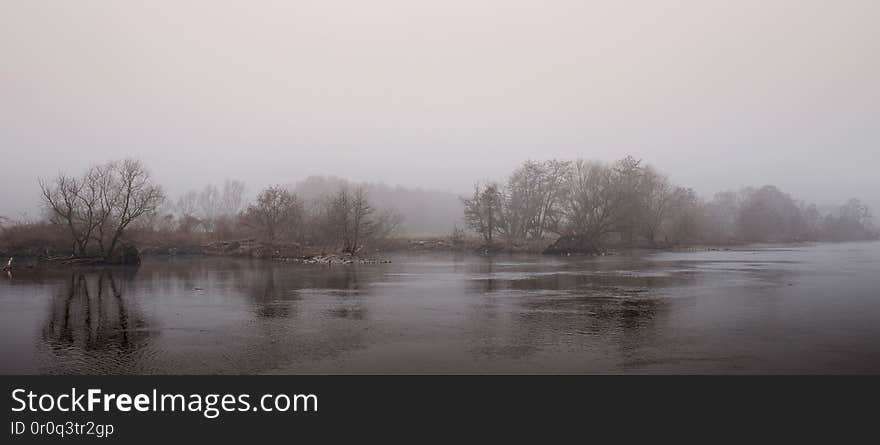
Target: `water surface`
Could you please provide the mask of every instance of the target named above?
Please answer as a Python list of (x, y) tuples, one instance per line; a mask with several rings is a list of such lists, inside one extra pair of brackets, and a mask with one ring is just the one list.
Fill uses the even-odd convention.
[(168, 374), (183, 373), (866, 373), (880, 373), (880, 243), (847, 243), (712, 251), (641, 253), (596, 258), (582, 257), (438, 255), (392, 256), (392, 264), (329, 267), (229, 258), (148, 258), (140, 268), (114, 268), (31, 270), (0, 278), (0, 373)]

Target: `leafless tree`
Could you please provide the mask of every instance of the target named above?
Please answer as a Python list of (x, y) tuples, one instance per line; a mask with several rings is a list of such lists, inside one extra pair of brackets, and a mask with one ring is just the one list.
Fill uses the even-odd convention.
[(190, 233), (196, 229), (201, 224), (201, 220), (198, 216), (198, 192), (195, 190), (190, 190), (178, 198), (178, 200), (175, 206), (175, 210), (178, 216), (178, 230), (184, 233)]
[(546, 233), (558, 225), (562, 216), (562, 203), (565, 191), (565, 182), (571, 171), (572, 165), (571, 161), (562, 161), (554, 159), (543, 163), (541, 174), (541, 191), (540, 208), (535, 221), (531, 230), (533, 239), (542, 239)]
[(323, 216), (321, 223), (323, 230), (325, 243), (337, 244), (340, 249), (345, 250), (349, 244), (351, 225), (351, 214), (352, 198), (347, 185), (342, 185), (333, 197), (325, 198), (326, 201), (322, 210)]
[(558, 223), (561, 212), (561, 198), (564, 182), (571, 164), (564, 161), (551, 160), (546, 162), (526, 161), (510, 176), (504, 188), (500, 193), (501, 199), (498, 225), (499, 231), (510, 245), (529, 239), (542, 239), (548, 229)]
[(465, 208), (464, 213), (465, 221), (468, 227), (478, 233), (483, 239), (486, 244), (493, 245), (494, 234), (499, 231), (499, 221), (501, 212), (502, 196), (498, 185), (494, 183), (490, 183), (485, 185), (475, 184), (472, 198), (468, 199), (462, 199)]
[(668, 216), (674, 197), (674, 188), (667, 177), (648, 166), (642, 172), (639, 198), (641, 209), (638, 213), (643, 234), (652, 245), (656, 245), (656, 239), (659, 229)]
[(219, 189), (212, 184), (208, 184), (199, 192), (197, 200), (204, 228), (206, 232), (213, 232), (215, 220), (221, 212), (221, 197)]
[(126, 229), (136, 220), (155, 211), (164, 200), (162, 189), (151, 181), (149, 173), (139, 161), (128, 159), (92, 167), (79, 178), (60, 173), (53, 182), (40, 181), (43, 201), (49, 211), (52, 221), (66, 226), (72, 240), (74, 255), (88, 255), (90, 241), (97, 241), (101, 256), (109, 260), (115, 253), (120, 240)]
[(597, 246), (601, 244), (603, 237), (613, 230), (621, 217), (622, 204), (626, 195), (621, 189), (618, 172), (607, 166), (597, 162), (579, 160), (575, 163), (567, 181), (567, 188), (565, 212), (564, 233), (582, 238), (589, 243)]
[(75, 256), (85, 254), (90, 238), (90, 231), (95, 227), (87, 221), (91, 220), (91, 215), (86, 215), (87, 210), (81, 205), (79, 196), (83, 187), (80, 179), (61, 173), (51, 182), (40, 180), (42, 199), (48, 210), (50, 222), (63, 225), (67, 228), (72, 242), (72, 250)]
[(705, 209), (693, 189), (682, 187), (675, 187), (671, 194), (667, 220), (668, 228), (666, 232), (671, 236), (671, 241), (676, 244), (698, 242), (704, 239), (706, 222)]
[(822, 215), (815, 203), (805, 207), (802, 211), (807, 228), (808, 240), (815, 241), (820, 239), (822, 231)]
[(753, 191), (746, 191), (744, 201), (737, 216), (737, 233), (741, 239), (751, 242), (780, 242), (801, 241), (805, 239), (808, 231), (806, 222), (801, 211), (801, 206), (788, 195), (773, 186), (768, 185)]
[(234, 230), (235, 220), (242, 211), (245, 203), (245, 183), (235, 180), (226, 180), (220, 189), (211, 183), (200, 190), (191, 190), (180, 196), (175, 207), (180, 232), (189, 233), (200, 227), (204, 232), (219, 235), (228, 234)]
[(399, 214), (390, 210), (377, 212), (370, 202), (367, 192), (363, 187), (358, 187), (351, 191), (348, 186), (344, 185), (339, 188), (336, 194), (326, 201), (324, 212), (325, 239), (329, 240), (331, 244), (338, 244), (342, 252), (356, 255), (368, 243), (390, 235), (395, 231), (401, 220)]
[(276, 242), (289, 235), (295, 235), (299, 228), (303, 215), (303, 204), (297, 196), (284, 188), (279, 186), (273, 186), (265, 189), (259, 194), (255, 203), (248, 206), (241, 216), (241, 220), (244, 225), (256, 229), (267, 242)]
[(398, 211), (394, 209), (383, 209), (376, 212), (374, 227), (370, 239), (371, 242), (381, 242), (397, 235), (404, 221), (404, 216)]
[(225, 180), (223, 186), (221, 196), (221, 213), (225, 215), (236, 215), (242, 210), (244, 203), (244, 194), (246, 190), (246, 187), (244, 182), (236, 180)]
[(872, 216), (869, 207), (856, 198), (852, 198), (842, 205), (838, 210), (839, 215), (846, 219), (851, 220), (860, 224), (865, 224), (869, 222)]
[(641, 159), (637, 159), (631, 156), (626, 156), (611, 165), (612, 174), (611, 176), (616, 187), (619, 200), (614, 230), (622, 235), (625, 241), (629, 243), (634, 242), (636, 237), (642, 230), (644, 226), (643, 222), (645, 219), (646, 187), (648, 183), (645, 179), (647, 167), (643, 163)]
[(350, 214), (351, 228), (345, 232), (349, 235), (343, 239), (344, 246), (343, 251), (353, 254), (357, 253), (361, 247), (361, 243), (367, 238), (372, 235), (375, 228), (375, 223), (372, 218), (375, 210), (370, 204), (366, 194), (363, 188), (357, 188), (354, 193), (351, 200)]
[(834, 211), (826, 215), (822, 223), (820, 235), (823, 239), (834, 241), (849, 241), (869, 239), (877, 239), (879, 234), (876, 228), (873, 224), (871, 211), (866, 205), (859, 200), (854, 198), (849, 200)]
[(143, 216), (153, 213), (164, 202), (165, 196), (161, 187), (153, 183), (149, 172), (141, 162), (133, 159), (127, 159), (106, 164), (102, 178), (100, 182), (99, 219), (97, 226), (97, 240), (105, 259), (111, 258), (115, 253), (121, 238), (129, 226)]

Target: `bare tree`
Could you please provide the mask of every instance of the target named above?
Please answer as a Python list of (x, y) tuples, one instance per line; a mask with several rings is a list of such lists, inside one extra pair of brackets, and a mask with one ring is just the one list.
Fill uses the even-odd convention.
[(351, 236), (350, 232), (351, 228), (351, 214), (352, 198), (346, 184), (339, 188), (336, 194), (331, 197), (326, 199), (326, 203), (323, 210), (324, 218), (322, 224), (324, 228), (324, 241), (335, 245), (344, 251), (348, 246)]
[(80, 203), (78, 196), (82, 189), (82, 182), (77, 178), (61, 173), (51, 182), (40, 180), (40, 184), (42, 199), (48, 210), (50, 222), (63, 225), (67, 228), (72, 242), (72, 251), (74, 255), (84, 255), (91, 237), (89, 233), (93, 228), (93, 224), (83, 224), (91, 217), (84, 214), (86, 210)]
[(213, 232), (215, 221), (221, 212), (221, 197), (220, 192), (216, 186), (209, 184), (203, 188), (201, 192), (199, 192), (197, 201), (202, 217), (202, 223), (206, 232)]
[(195, 190), (190, 190), (178, 198), (178, 200), (175, 206), (175, 210), (178, 216), (177, 220), (178, 224), (177, 228), (180, 232), (188, 234), (193, 232), (202, 224), (202, 220), (198, 217), (199, 209), (199, 193)]
[(668, 222), (669, 228), (667, 232), (672, 237), (671, 241), (675, 243), (690, 242), (697, 242), (704, 239), (706, 222), (705, 209), (693, 189), (682, 187), (677, 187), (671, 192), (671, 196), (668, 213)]
[(245, 203), (245, 183), (235, 180), (225, 180), (221, 189), (211, 183), (200, 190), (191, 190), (180, 196), (175, 207), (178, 218), (179, 225), (178, 229), (182, 232), (189, 233), (200, 227), (204, 232), (213, 234), (217, 236), (228, 235), (234, 231), (235, 220), (242, 211)]
[(326, 201), (324, 212), (325, 239), (339, 246), (342, 252), (356, 255), (367, 243), (389, 235), (395, 231), (401, 219), (395, 212), (388, 210), (378, 213), (369, 200), (368, 194), (362, 186), (351, 191), (348, 186), (343, 185), (333, 197)]
[(182, 217), (186, 217), (190, 216), (195, 217), (198, 213), (199, 209), (198, 199), (199, 201), (198, 192), (195, 190), (190, 190), (179, 197), (175, 207), (176, 212)]
[(274, 186), (265, 189), (258, 195), (256, 203), (250, 205), (241, 215), (241, 220), (243, 224), (258, 231), (267, 242), (277, 242), (284, 236), (296, 233), (302, 220), (303, 214), (303, 205), (297, 196), (289, 191), (279, 186)]
[(526, 161), (511, 174), (503, 189), (499, 190), (500, 201), (497, 222), (497, 231), (505, 240), (509, 247), (529, 239), (540, 240), (550, 228), (558, 225), (561, 214), (561, 203), (565, 180), (571, 166), (570, 162), (553, 160), (545, 162)]
[(155, 211), (165, 198), (161, 188), (151, 182), (149, 174), (139, 161), (129, 159), (119, 162), (111, 162), (90, 168), (81, 178), (61, 174), (51, 183), (40, 181), (43, 201), (50, 213), (51, 221), (66, 226), (72, 240), (74, 256), (88, 256), (90, 241), (97, 241), (102, 258), (109, 259), (115, 254), (117, 246), (127, 227), (141, 217)]
[(603, 237), (614, 229), (621, 216), (623, 202), (626, 195), (621, 189), (618, 172), (601, 163), (579, 160), (575, 164), (568, 178), (565, 213), (565, 219), (563, 227), (564, 233), (570, 235), (581, 238), (585, 242), (594, 246), (601, 245)]
[(465, 207), (464, 214), (466, 225), (471, 229), (480, 234), (486, 244), (493, 245), (494, 234), (499, 231), (499, 226), (498, 222), (500, 218), (502, 200), (502, 196), (498, 185), (493, 182), (484, 186), (475, 183), (472, 199), (461, 199)]
[(245, 191), (245, 183), (235, 180), (226, 180), (223, 184), (220, 196), (220, 201), (218, 211), (212, 223), (212, 234), (216, 237), (221, 238), (227, 238), (236, 232), (237, 218), (245, 203), (244, 195)]
[(803, 240), (806, 236), (808, 231), (807, 224), (801, 211), (801, 207), (792, 198), (775, 187), (768, 185), (756, 190), (751, 190), (744, 192), (745, 198), (737, 216), (737, 232), (741, 239), (751, 242), (786, 242)]
[(734, 241), (736, 237), (736, 226), (738, 215), (743, 204), (743, 199), (742, 194), (731, 191), (724, 191), (716, 193), (711, 201), (706, 204), (705, 209), (707, 221), (704, 234), (705, 240), (715, 243), (728, 243)]
[(656, 245), (656, 237), (661, 226), (667, 217), (673, 201), (673, 187), (669, 180), (666, 176), (659, 173), (652, 168), (648, 167), (644, 169), (641, 180), (640, 193), (641, 210), (639, 214), (643, 234), (652, 245)]
[(565, 191), (565, 182), (571, 171), (572, 163), (568, 161), (554, 160), (544, 162), (541, 174), (541, 191), (540, 208), (532, 228), (532, 237), (536, 239), (542, 239), (546, 233), (559, 225), (562, 214), (562, 203)]
[(542, 164), (534, 161), (526, 161), (510, 176), (504, 188), (500, 193), (501, 201), (499, 208), (499, 219), (498, 223), (499, 231), (503, 236), (507, 244), (511, 246), (525, 240), (528, 235), (533, 232), (538, 221), (542, 210), (542, 186), (544, 171)]
[(370, 204), (366, 193), (363, 188), (359, 187), (355, 191), (351, 200), (350, 215), (351, 228), (345, 232), (350, 236), (343, 240), (344, 246), (343, 251), (348, 253), (355, 254), (360, 250), (363, 241), (372, 235), (374, 230), (374, 223), (372, 216), (375, 210)]
[(612, 177), (616, 187), (619, 200), (614, 230), (620, 233), (625, 242), (632, 243), (643, 228), (643, 222), (645, 218), (645, 211), (646, 185), (650, 183), (645, 180), (647, 168), (641, 160), (628, 155), (612, 164)]
[(228, 216), (231, 215), (236, 215), (242, 210), (244, 203), (244, 195), (246, 187), (244, 182), (236, 180), (226, 180), (223, 185), (220, 202), (221, 202), (221, 213)]
[(42, 196), (44, 203), (50, 212), (50, 220), (66, 226), (73, 241), (73, 254), (81, 256), (87, 254), (89, 244), (98, 228), (106, 222), (108, 216), (102, 200), (107, 190), (112, 186), (111, 163), (103, 165), (93, 166), (79, 178), (73, 177), (62, 173), (51, 183), (40, 181)]
[(822, 232), (822, 215), (815, 204), (812, 204), (803, 209), (803, 213), (806, 225), (807, 225), (808, 239), (814, 241), (820, 239)]
[(851, 198), (838, 209), (839, 216), (858, 223), (864, 225), (868, 223), (872, 217), (869, 207), (856, 198)]
[(822, 224), (821, 233), (821, 238), (833, 241), (848, 241), (870, 239), (877, 239), (878, 233), (872, 222), (872, 215), (869, 207), (857, 199), (851, 199), (826, 216)]
[(126, 159), (120, 162), (112, 162), (105, 165), (102, 178), (100, 182), (99, 219), (97, 226), (97, 238), (104, 258), (109, 259), (116, 253), (116, 249), (127, 228), (141, 217), (153, 213), (164, 202), (165, 196), (161, 187), (153, 183), (149, 172), (141, 162), (133, 159)]
[(404, 216), (398, 211), (394, 209), (383, 209), (376, 212), (375, 220), (373, 226), (373, 232), (371, 235), (370, 240), (374, 242), (382, 241), (397, 235), (404, 220)]

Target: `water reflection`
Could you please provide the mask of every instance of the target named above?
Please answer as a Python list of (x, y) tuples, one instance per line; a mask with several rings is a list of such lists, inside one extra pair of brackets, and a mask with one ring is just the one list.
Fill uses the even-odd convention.
[(137, 272), (137, 268), (126, 268), (114, 269), (108, 268), (87, 272), (77, 271), (70, 273), (65, 286), (59, 286), (49, 302), (45, 321), (41, 332), (43, 341), (60, 362), (69, 362), (75, 371), (81, 365), (88, 365), (88, 357), (98, 357), (102, 365), (112, 367), (147, 345), (157, 332), (150, 328), (150, 323), (132, 302), (127, 301), (123, 293), (127, 285), (132, 282)]
[(846, 250), (819, 247), (788, 251), (699, 252), (595, 258), (440, 256), (400, 256), (387, 265), (325, 267), (231, 258), (152, 258), (136, 269), (26, 269), (0, 281), (0, 372), (115, 374), (138, 373), (513, 372), (619, 372), (842, 371), (880, 371), (880, 301), (876, 297), (876, 277), (880, 272), (880, 243)]
[(274, 267), (268, 269), (257, 271), (252, 280), (239, 280), (239, 286), (249, 298), (254, 306), (257, 316), (263, 318), (287, 318), (294, 315), (296, 301), (300, 299), (299, 291), (284, 285), (283, 276), (279, 279), (279, 272)]
[(663, 296), (663, 290), (688, 283), (688, 270), (664, 266), (662, 271), (655, 265), (633, 262), (629, 259), (599, 262), (583, 261), (577, 263), (553, 261), (548, 262), (487, 259), (469, 269), (472, 277), (466, 288), (468, 293), (479, 297), (474, 313), (472, 323), (477, 334), (471, 351), (480, 358), (534, 359), (538, 355), (553, 351), (582, 348), (599, 340), (615, 347), (609, 352), (625, 356), (632, 354), (655, 332), (657, 322), (665, 317), (671, 301)]
[(254, 307), (254, 313), (260, 318), (288, 318), (296, 316), (297, 304), (307, 295), (322, 295), (336, 302), (327, 312), (338, 317), (363, 319), (367, 313), (365, 307), (352, 307), (345, 303), (350, 301), (359, 302), (357, 297), (367, 295), (369, 291), (368, 283), (364, 281), (358, 268), (354, 267), (319, 268), (310, 270), (300, 267), (296, 268), (265, 264), (251, 269), (238, 269), (233, 279), (236, 286)]

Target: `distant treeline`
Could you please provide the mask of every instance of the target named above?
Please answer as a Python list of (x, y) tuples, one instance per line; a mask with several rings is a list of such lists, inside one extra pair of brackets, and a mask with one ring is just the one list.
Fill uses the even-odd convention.
[(141, 234), (156, 232), (181, 235), (186, 239), (200, 238), (210, 241), (252, 237), (268, 243), (295, 243), (327, 250), (356, 253), (364, 246), (397, 234), (403, 217), (391, 207), (377, 207), (373, 202), (367, 186), (352, 184), (342, 180), (319, 178), (311, 178), (293, 187), (275, 185), (262, 190), (251, 203), (246, 202), (244, 182), (227, 180), (220, 189), (213, 185), (187, 192), (174, 203), (168, 203), (155, 213), (159, 219), (146, 223), (141, 229)]
[[(854, 198), (829, 211), (797, 201), (773, 186), (722, 192), (705, 202), (691, 189), (673, 184), (666, 175), (630, 156), (610, 164), (590, 161), (526, 161), (504, 181), (475, 184), (473, 195), (462, 199), (448, 193), (371, 184), (354, 184), (339, 178), (312, 177), (292, 186), (273, 186), (259, 191), (254, 199), (248, 199), (244, 182), (230, 180), (185, 193), (175, 200), (168, 199), (162, 187), (154, 183), (146, 167), (136, 160), (114, 161), (92, 167), (78, 176), (63, 174), (40, 182), (44, 215), (33, 221), (16, 221), (0, 218), (0, 254), (13, 253), (46, 256), (94, 257), (114, 261), (122, 255), (124, 246), (135, 245), (184, 247), (208, 242), (250, 238), (272, 245), (281, 244), (302, 246), (317, 250), (356, 254), (402, 234), (405, 220), (409, 234), (449, 236), (451, 245), (513, 250), (549, 246), (551, 252), (596, 252), (608, 246), (658, 246), (768, 242), (837, 241), (876, 239), (878, 235), (867, 206)], [(462, 219), (469, 233), (455, 226)], [(468, 237), (480, 239), (472, 243), (464, 242)]]
[(60, 174), (51, 180), (40, 180), (44, 216), (34, 221), (0, 221), (0, 253), (40, 256), (70, 256), (80, 258), (97, 258), (109, 262), (124, 262), (125, 247), (134, 245), (184, 248), (212, 241), (253, 238), (270, 245), (296, 245), (316, 251), (358, 253), (365, 247), (389, 238), (396, 233), (402, 219), (399, 213), (391, 209), (377, 209), (370, 200), (366, 187), (339, 183), (325, 193), (305, 199), (289, 187), (273, 186), (264, 189), (250, 202), (246, 199), (245, 184), (239, 181), (226, 181), (219, 187), (212, 185), (185, 193), (175, 201), (170, 200), (139, 161), (128, 159), (94, 166), (79, 176)]
[(673, 184), (667, 176), (629, 156), (610, 164), (590, 161), (526, 161), (504, 181), (476, 184), (472, 196), (464, 200), (466, 226), (480, 235), (486, 244), (513, 248), (538, 240), (554, 239), (556, 243), (550, 247), (550, 251), (598, 251), (609, 244), (633, 246), (664, 246), (690, 244), (779, 243), (810, 241), (840, 241), (876, 239), (878, 235), (867, 207), (857, 199), (852, 199), (824, 214), (815, 205), (799, 202), (772, 185), (718, 193), (709, 201), (702, 201), (692, 189)]

